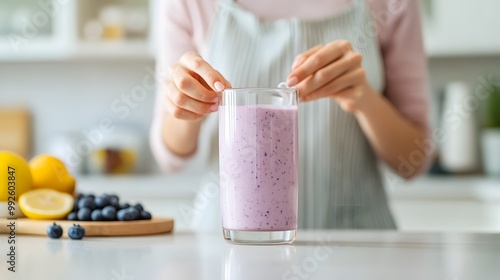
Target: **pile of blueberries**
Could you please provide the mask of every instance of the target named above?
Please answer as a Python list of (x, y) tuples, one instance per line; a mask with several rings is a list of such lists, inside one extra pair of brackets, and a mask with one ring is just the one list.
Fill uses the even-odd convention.
[(127, 203), (120, 204), (119, 197), (115, 195), (104, 194), (100, 196), (96, 196), (92, 194), (87, 195), (79, 193), (76, 198), (72, 212), (68, 214), (67, 219), (74, 221), (122, 221), (145, 220), (149, 220), (153, 217), (149, 212), (145, 211), (142, 205), (140, 204), (131, 205)]
[[(71, 239), (76, 240), (81, 240), (85, 235), (85, 229), (79, 225), (75, 224), (74, 225), (70, 227), (68, 231), (68, 235)], [(63, 230), (61, 226), (55, 223), (47, 228), (47, 234), (50, 238), (55, 239), (56, 239), (60, 238), (63, 234)]]

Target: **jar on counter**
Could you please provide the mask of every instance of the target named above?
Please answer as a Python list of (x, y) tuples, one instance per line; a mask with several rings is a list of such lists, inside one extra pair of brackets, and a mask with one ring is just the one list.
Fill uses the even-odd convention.
[(128, 126), (117, 126), (113, 133), (108, 134), (104, 136), (100, 144), (96, 145), (92, 152), (89, 155), (87, 161), (87, 169), (90, 174), (131, 174), (139, 171), (139, 166), (146, 149), (146, 142), (142, 131)]

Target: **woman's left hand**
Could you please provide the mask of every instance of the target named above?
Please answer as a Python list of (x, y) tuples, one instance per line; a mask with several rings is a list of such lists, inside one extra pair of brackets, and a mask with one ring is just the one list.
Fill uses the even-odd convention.
[(354, 51), (351, 44), (347, 41), (342, 40), (338, 40), (325, 45), (316, 46), (301, 54), (296, 57), (292, 67), (292, 71), (287, 80), (288, 86), (295, 86), (298, 88), (301, 101), (310, 101), (326, 97), (334, 99), (346, 111), (351, 112), (355, 112), (361, 108), (366, 102), (367, 98), (373, 91), (366, 81), (366, 73), (362, 66), (362, 55)]

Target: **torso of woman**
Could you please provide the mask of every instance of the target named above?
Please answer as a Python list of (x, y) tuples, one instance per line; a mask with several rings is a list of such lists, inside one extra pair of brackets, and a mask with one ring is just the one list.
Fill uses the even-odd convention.
[[(421, 116), (425, 101), (417, 102), (414, 107), (398, 95), (418, 96), (423, 95), (425, 86), (425, 69), (409, 78), (411, 91), (404, 91), (404, 87), (393, 83), (393, 76), (387, 68), (392, 69), (391, 60), (388, 64), (385, 59), (391, 58), (386, 49), (391, 44), (380, 42), (385, 39), (380, 33), (381, 23), (377, 23), (373, 7), (380, 3), (367, 4), (364, 0), (342, 1), (287, 1), (286, 5), (283, 0), (269, 1), (245, 1), (237, 3), (232, 0), (213, 0), (217, 6), (211, 16), (200, 12), (209, 9), (207, 2), (198, 1), (198, 8), (191, 8), (191, 14), (210, 22), (203, 40), (199, 40), (201, 31), (192, 29), (190, 37), (204, 58), (230, 81), (234, 87), (275, 87), (288, 76), (294, 56), (318, 44), (324, 44), (340, 39), (350, 41), (357, 52), (364, 56), (363, 64), (369, 84), (379, 92), (386, 94), (389, 87), (395, 104), (401, 103), (400, 110), (415, 121), (425, 123)], [(299, 228), (352, 228), (388, 229), (397, 227), (389, 210), (376, 157), (354, 116), (345, 112), (331, 99), (322, 99), (299, 105)], [(209, 137), (207, 173), (217, 174), (218, 162), (217, 113), (208, 117), (203, 129)], [(218, 201), (212, 198), (212, 211), (203, 211), (195, 221), (205, 221), (213, 225), (217, 218)], [(419, 55), (424, 61), (421, 41), (413, 42), (418, 45), (413, 53)], [(396, 12), (405, 13), (403, 7), (389, 11), (387, 15), (397, 16)], [(386, 24), (395, 18), (385, 17)], [(413, 66), (425, 65), (417, 61)], [(391, 91), (401, 89), (397, 94)]]

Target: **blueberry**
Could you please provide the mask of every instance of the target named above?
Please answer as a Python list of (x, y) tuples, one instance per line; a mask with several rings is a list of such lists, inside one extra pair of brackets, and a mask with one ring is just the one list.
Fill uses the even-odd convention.
[(47, 234), (50, 238), (55, 239), (57, 239), (61, 237), (63, 233), (63, 232), (62, 228), (58, 225), (54, 223), (50, 226), (47, 229)]
[(96, 209), (92, 211), (91, 216), (91, 220), (94, 221), (103, 221), (104, 219), (102, 213), (100, 209)]
[(113, 195), (112, 194), (109, 198), (109, 205), (110, 205), (116, 208), (116, 209), (120, 209), (119, 200), (119, 198), (117, 196)]
[(141, 215), (140, 211), (133, 207), (128, 207), (130, 208), (125, 209), (126, 211), (131, 213), (132, 217), (132, 220), (139, 220), (141, 216)]
[(143, 220), (150, 220), (152, 219), (152, 215), (148, 212), (143, 210), (142, 212), (141, 210), (141, 217), (139, 217)]
[(73, 208), (72, 212), (77, 212), (79, 208), (78, 205), (79, 200), (77, 199), (75, 199), (74, 202)]
[(71, 220), (74, 221), (78, 220), (77, 212), (72, 212), (68, 214), (67, 219), (67, 220)]
[(134, 214), (130, 211), (129, 211), (127, 207), (127, 209), (123, 209), (118, 211), (117, 214), (117, 219), (120, 221), (129, 221), (133, 220), (134, 216)]
[(90, 194), (86, 196), (88, 198), (94, 200), (95, 199), (95, 195), (91, 194)]
[(86, 208), (81, 208), (77, 213), (78, 220), (83, 221), (90, 221), (91, 219), (91, 214), (92, 210), (89, 208), (84, 207)]
[(126, 209), (130, 207), (130, 204), (129, 203), (125, 203), (121, 205), (120, 206), (120, 211), (122, 209)]
[(112, 221), (116, 220), (116, 212), (117, 212), (115, 207), (111, 206), (107, 206), (101, 210), (104, 220), (108, 221)]
[(78, 200), (82, 198), (86, 196), (82, 193), (78, 193), (76, 197), (77, 201)]
[(79, 225), (75, 225), (74, 223), (74, 225), (70, 227), (68, 231), (68, 235), (71, 239), (78, 240), (82, 239), (85, 235), (85, 229)]
[(94, 199), (95, 203), (95, 204), (97, 208), (102, 209), (110, 204), (109, 196), (101, 196)]
[(138, 203), (133, 206), (133, 207), (139, 211), (139, 212), (144, 210), (143, 206), (139, 203)]
[(79, 200), (78, 204), (78, 208), (80, 209), (84, 208), (88, 208), (92, 210), (96, 208), (95, 205), (94, 199), (91, 198), (87, 196)]

